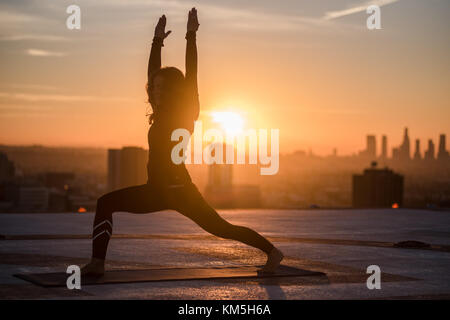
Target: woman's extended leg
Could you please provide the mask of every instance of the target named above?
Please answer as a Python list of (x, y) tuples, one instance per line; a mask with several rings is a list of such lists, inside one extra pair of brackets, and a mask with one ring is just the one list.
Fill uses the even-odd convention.
[(183, 196), (179, 196), (175, 199), (177, 206), (175, 209), (195, 222), (206, 231), (221, 238), (236, 240), (259, 249), (266, 253), (269, 259), (263, 271), (272, 272), (276, 269), (283, 258), (282, 253), (270, 242), (264, 237), (255, 231), (249, 228), (232, 224), (223, 219), (203, 198), (195, 186), (182, 189)]
[(135, 213), (146, 213), (163, 210), (166, 208), (162, 197), (159, 193), (157, 189), (153, 188), (148, 184), (135, 186), (122, 189), (108, 193), (100, 197), (97, 201), (96, 213), (93, 226), (92, 243), (92, 261), (83, 269), (84, 273), (94, 273), (101, 274), (104, 270), (104, 262), (109, 241), (112, 234), (113, 226), (112, 214), (119, 211)]

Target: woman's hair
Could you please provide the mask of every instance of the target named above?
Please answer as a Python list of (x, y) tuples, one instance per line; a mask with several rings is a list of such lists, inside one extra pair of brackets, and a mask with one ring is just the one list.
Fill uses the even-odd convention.
[[(182, 72), (177, 67), (164, 67), (153, 73), (146, 88), (148, 96), (148, 100), (151, 105), (154, 113), (150, 114), (149, 121), (151, 123), (157, 118), (167, 115), (173, 117), (182, 111), (182, 106), (185, 101), (185, 95), (186, 91), (185, 86), (185, 78)], [(158, 76), (163, 77), (163, 87), (161, 95), (161, 104), (156, 108), (152, 93), (154, 79)]]

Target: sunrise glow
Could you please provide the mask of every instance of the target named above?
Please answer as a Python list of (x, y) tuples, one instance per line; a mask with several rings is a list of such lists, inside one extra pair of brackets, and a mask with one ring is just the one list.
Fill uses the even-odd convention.
[(244, 120), (241, 115), (235, 112), (225, 111), (217, 111), (211, 113), (212, 121), (219, 124), (226, 134), (230, 136), (235, 136), (239, 134), (243, 131), (244, 125)]

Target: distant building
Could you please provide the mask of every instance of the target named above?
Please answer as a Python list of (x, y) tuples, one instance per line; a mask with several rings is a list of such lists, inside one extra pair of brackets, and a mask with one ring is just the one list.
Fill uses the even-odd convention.
[(439, 140), (439, 147), (437, 157), (440, 160), (445, 160), (449, 158), (449, 153), (446, 149), (446, 136), (445, 134), (441, 134)]
[(15, 172), (15, 167), (13, 162), (9, 160), (6, 154), (1, 152), (0, 153), (0, 183), (2, 182), (6, 182), (10, 181), (14, 178)]
[(233, 165), (229, 164), (213, 164), (209, 166), (208, 183), (205, 190), (205, 197), (210, 204), (214, 207), (223, 208), (256, 208), (261, 207), (261, 193), (259, 185), (247, 184), (233, 184)]
[(393, 149), (393, 156), (392, 154), (393, 159), (400, 160), (410, 160), (410, 141), (408, 133), (408, 129), (407, 126), (404, 130), (404, 136), (402, 144), (398, 147)]
[(382, 137), (382, 143), (381, 154), (381, 158), (386, 159), (388, 155), (387, 154), (388, 147), (387, 146), (387, 137), (388, 136), (384, 135)]
[(44, 212), (48, 210), (49, 200), (49, 191), (47, 188), (40, 186), (19, 186), (19, 204), (18, 206), (21, 211), (40, 212)]
[(232, 184), (232, 180), (233, 176), (232, 177), (233, 168), (232, 164), (213, 164), (209, 166), (208, 181), (208, 185), (215, 188), (231, 188)]
[(368, 135), (367, 138), (367, 155), (371, 157), (371, 158), (375, 158), (376, 156), (376, 137), (373, 135)]
[(435, 158), (435, 147), (433, 141), (430, 139), (429, 138), (428, 144), (428, 148), (424, 155), (424, 159), (429, 160), (434, 160)]
[(112, 191), (120, 188), (120, 178), (121, 174), (120, 169), (120, 164), (121, 150), (119, 149), (108, 149), (107, 160), (107, 189), (108, 191)]
[(363, 174), (353, 175), (353, 192), (352, 196), (353, 200), (353, 207), (358, 208), (382, 208), (401, 207), (403, 203), (403, 176), (394, 173), (393, 171), (386, 168), (382, 169), (376, 169), (376, 162), (374, 162), (371, 168), (365, 169)]
[(415, 150), (413, 159), (415, 160), (419, 160), (421, 159), (420, 146), (420, 140), (418, 139), (416, 139), (415, 144)]
[(75, 177), (74, 173), (68, 172), (46, 172), (43, 176), (44, 183), (45, 187), (49, 188), (53, 188), (61, 190), (66, 190), (69, 186), (70, 183)]
[(410, 139), (408, 134), (408, 130), (407, 126), (404, 130), (404, 138), (403, 143), (401, 147), (401, 157), (405, 160), (409, 160), (410, 158)]
[(359, 152), (360, 156), (367, 157), (368, 157), (371, 159), (375, 159), (376, 157), (376, 137), (373, 135), (367, 135), (366, 138), (366, 149), (362, 151)]
[[(255, 175), (258, 170), (258, 166), (254, 165), (238, 165), (234, 166), (233, 164), (215, 164), (215, 163), (208, 166), (208, 182), (206, 186), (204, 194), (206, 199), (213, 207), (224, 208), (257, 208), (261, 206), (261, 194), (260, 187), (256, 184), (241, 183), (244, 177), (251, 178), (252, 183), (257, 183)], [(239, 176), (234, 177), (236, 169)], [(223, 147), (223, 153), (226, 149), (225, 145)]]
[(208, 171), (208, 183), (205, 190), (205, 197), (214, 207), (229, 208), (233, 207), (233, 195), (232, 182), (233, 164), (210, 164)]
[(121, 149), (108, 149), (108, 190), (110, 191), (135, 185), (144, 184), (147, 180), (147, 169), (148, 153), (145, 149), (138, 147), (125, 147)]
[(59, 191), (60, 192), (50, 192), (49, 194), (48, 207), (48, 211), (51, 212), (69, 212), (71, 208), (70, 205), (70, 201), (67, 192), (63, 192)]
[(70, 198), (71, 193), (76, 192), (77, 189), (73, 187), (72, 183), (75, 177), (75, 174), (70, 172), (47, 172), (42, 175), (43, 186), (47, 188), (49, 193), (48, 196), (48, 212), (67, 212), (71, 211)]

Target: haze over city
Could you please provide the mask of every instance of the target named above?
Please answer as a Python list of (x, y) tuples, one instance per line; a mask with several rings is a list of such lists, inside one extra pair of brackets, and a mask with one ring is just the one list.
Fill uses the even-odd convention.
[[(280, 128), (280, 152), (311, 149), (318, 155), (331, 154), (336, 147), (339, 155), (356, 153), (365, 148), (365, 134), (388, 135), (390, 146), (401, 145), (403, 127), (409, 127), (411, 139), (421, 138), (423, 149), (430, 138), (437, 142), (440, 134), (450, 135), (450, 90), (448, 1), (424, 1), (416, 0), (380, 1), (382, 30), (371, 31), (366, 28), (367, 12), (358, 9), (362, 1), (283, 1), (281, 5), (277, 2), (263, 0), (257, 2), (227, 1), (196, 1), (202, 26), (198, 35), (199, 65), (199, 87), (203, 119), (212, 111), (232, 111), (241, 113), (246, 128)], [(67, 1), (2, 1), (0, 17), (0, 140), (1, 144), (22, 145), (116, 147), (127, 145), (146, 146), (147, 114), (151, 109), (146, 100), (146, 68), (155, 20), (164, 12), (167, 16), (167, 29), (172, 31), (163, 48), (163, 65), (174, 65), (184, 68), (184, 43), (185, 11), (193, 5), (191, 1), (86, 1), (77, 1), (81, 8), (82, 21), (81, 30), (68, 30), (65, 25)]]

